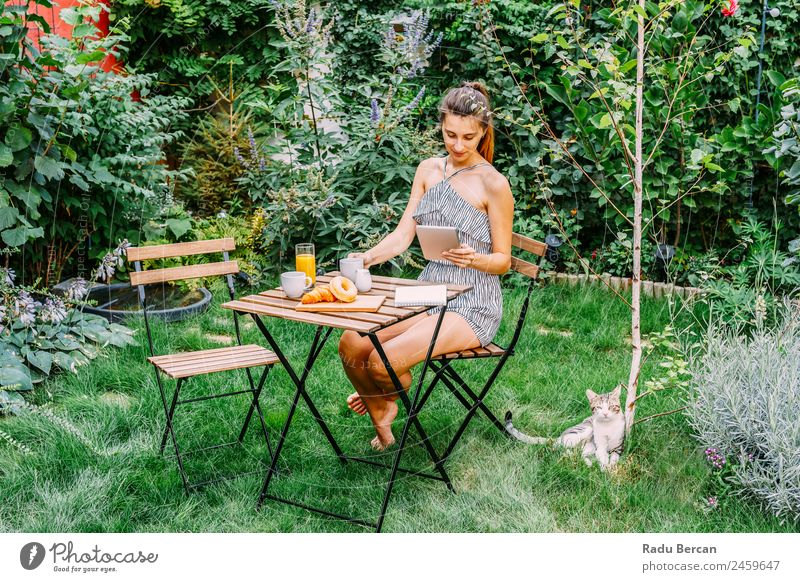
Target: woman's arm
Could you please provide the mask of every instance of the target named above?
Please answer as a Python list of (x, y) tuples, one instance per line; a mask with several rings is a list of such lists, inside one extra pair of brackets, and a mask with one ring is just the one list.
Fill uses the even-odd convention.
[(405, 210), (395, 230), (382, 239), (377, 245), (363, 253), (350, 253), (348, 257), (363, 258), (365, 268), (385, 262), (401, 254), (408, 249), (414, 239), (416, 232), (416, 222), (412, 216), (424, 194), (424, 179), (427, 172), (427, 165), (430, 161), (426, 160), (418, 165), (412, 186), (409, 200)]
[(468, 267), (492, 274), (501, 275), (507, 272), (511, 265), (511, 243), (513, 228), (514, 202), (508, 181), (502, 174), (494, 174), (488, 182), (487, 187), (489, 194), (488, 212), (492, 241), (492, 254), (480, 254), (466, 244), (457, 249), (451, 249), (442, 255), (461, 267)]

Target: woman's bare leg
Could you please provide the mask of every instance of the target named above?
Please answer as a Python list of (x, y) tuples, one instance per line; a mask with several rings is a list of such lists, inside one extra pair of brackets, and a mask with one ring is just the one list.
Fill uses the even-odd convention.
[[(410, 368), (424, 360), (438, 319), (437, 315), (427, 317), (394, 338), (382, 343), (387, 358), (401, 381), (403, 387), (406, 391), (411, 383)], [(431, 357), (443, 354), (481, 346), (480, 342), (468, 322), (457, 313), (451, 312), (445, 314)], [(372, 398), (365, 401), (378, 437), (372, 443), (375, 449), (384, 449), (394, 442), (391, 426), (398, 412), (398, 406), (395, 400), (390, 398)], [(387, 396), (396, 395), (396, 390), (377, 352), (373, 349), (368, 358), (369, 364), (367, 370), (373, 386)]]
[[(385, 395), (373, 382), (368, 372), (370, 353), (374, 351), (373, 345), (368, 337), (361, 337), (357, 332), (346, 331), (342, 334), (339, 344), (339, 354), (346, 374), (357, 391), (350, 395), (347, 400), (348, 407), (355, 412), (362, 415), (368, 411), (365, 402), (378, 398), (382, 399)], [(377, 332), (378, 339), (383, 343), (401, 334), (422, 320), (428, 317), (426, 313), (422, 313)], [(401, 377), (401, 381), (406, 382), (410, 385), (412, 375), (406, 373), (407, 378)]]

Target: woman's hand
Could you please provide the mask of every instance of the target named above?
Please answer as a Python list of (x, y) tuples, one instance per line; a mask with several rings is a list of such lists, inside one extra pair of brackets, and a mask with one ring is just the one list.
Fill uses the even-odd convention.
[(369, 251), (361, 253), (349, 253), (346, 258), (359, 258), (363, 259), (364, 263), (364, 268), (369, 268), (374, 262), (373, 254)]
[(478, 255), (473, 248), (466, 244), (461, 244), (459, 248), (455, 249), (451, 249), (442, 253), (442, 256), (446, 259), (454, 263), (461, 268), (465, 268), (471, 266), (474, 262)]

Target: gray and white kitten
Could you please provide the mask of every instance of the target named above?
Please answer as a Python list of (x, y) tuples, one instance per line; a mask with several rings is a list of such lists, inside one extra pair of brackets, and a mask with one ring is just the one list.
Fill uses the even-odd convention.
[(513, 427), (511, 412), (507, 412), (505, 418), (505, 427), (511, 437), (528, 444), (553, 444), (567, 448), (583, 446), (582, 456), (589, 467), (596, 457), (602, 470), (607, 470), (616, 464), (622, 452), (625, 434), (625, 417), (621, 410), (620, 402), (621, 384), (611, 392), (599, 395), (587, 388), (586, 395), (590, 403), (592, 415), (580, 423), (567, 429), (556, 439), (533, 437), (524, 433)]

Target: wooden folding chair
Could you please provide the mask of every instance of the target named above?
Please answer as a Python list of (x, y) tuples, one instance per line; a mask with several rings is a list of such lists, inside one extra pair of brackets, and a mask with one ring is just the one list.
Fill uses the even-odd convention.
[[(194, 489), (222, 480), (240, 476), (234, 475), (193, 483), (189, 481), (184, 465), (184, 458), (189, 455), (227, 446), (241, 444), (249, 426), (254, 410), (257, 414), (271, 460), (272, 450), (259, 398), (271, 366), (279, 360), (273, 352), (255, 344), (242, 345), (238, 316), (234, 311), (234, 323), (237, 345), (232, 347), (159, 355), (155, 354), (148, 313), (145, 286), (151, 284), (161, 284), (172, 281), (219, 276), (225, 276), (231, 301), (235, 299), (235, 294), (232, 275), (239, 272), (237, 261), (229, 259), (228, 252), (236, 249), (233, 238), (222, 239), (141, 247), (127, 248), (127, 260), (134, 263), (135, 271), (130, 274), (131, 286), (138, 286), (139, 301), (143, 313), (151, 357), (147, 359), (153, 365), (166, 419), (166, 423), (159, 450), (163, 453), (168, 437), (172, 440), (180, 474), (187, 493)], [(234, 395), (251, 394), (252, 399), (242, 427), (236, 441), (209, 446), (187, 452), (182, 452), (177, 441), (173, 421), (176, 406)], [(195, 377), (219, 372), (244, 369), (250, 388), (210, 394), (179, 400), (182, 384)], [(179, 267), (142, 270), (142, 261), (203, 254), (222, 253), (223, 261)], [(162, 379), (162, 375), (178, 381), (169, 404)], [(250, 368), (264, 367), (256, 385)]]
[[(441, 355), (432, 359), (431, 366), (436, 374), (422, 398), (418, 408), (422, 407), (440, 380), (466, 409), (467, 413), (440, 459), (439, 464), (443, 464), (450, 455), (472, 419), (479, 409), (502, 433), (508, 435), (505, 426), (483, 402), (509, 357), (514, 354), (515, 347), (520, 337), (525, 321), (533, 288), (539, 272), (539, 266), (522, 259), (512, 256), (511, 268), (529, 279), (526, 295), (521, 308), (511, 341), (505, 349), (493, 342), (485, 347), (470, 349)], [(476, 359), (477, 358), (499, 358), (480, 392), (475, 392), (451, 365), (456, 361)], [(513, 232), (511, 244), (514, 248), (532, 253), (540, 257), (544, 256), (548, 249), (548, 245)]]

